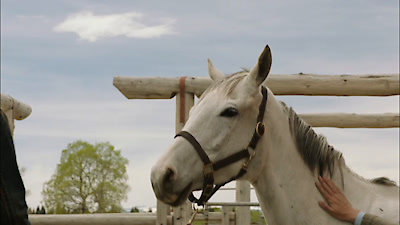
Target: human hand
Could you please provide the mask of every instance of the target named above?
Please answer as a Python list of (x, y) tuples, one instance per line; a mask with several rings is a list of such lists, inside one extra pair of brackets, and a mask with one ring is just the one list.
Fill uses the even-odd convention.
[(354, 209), (349, 202), (342, 192), (331, 180), (327, 178), (323, 178), (319, 176), (318, 179), (320, 181), (315, 183), (317, 188), (328, 203), (327, 205), (325, 202), (320, 201), (319, 204), (321, 208), (322, 208), (331, 215), (337, 219), (344, 221), (347, 221), (353, 223), (355, 220), (360, 210)]

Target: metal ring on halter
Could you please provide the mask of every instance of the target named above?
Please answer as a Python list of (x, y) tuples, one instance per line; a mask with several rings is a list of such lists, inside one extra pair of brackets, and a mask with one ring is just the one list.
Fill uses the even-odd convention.
[(256, 126), (256, 134), (260, 137), (264, 134), (265, 128), (263, 123), (262, 122), (258, 122)]
[(247, 171), (248, 167), (249, 159), (248, 161), (247, 161), (242, 164), (242, 168), (240, 168), (246, 171)]
[(254, 157), (256, 155), (256, 151), (253, 150), (253, 151), (250, 155), (248, 160), (251, 161)]

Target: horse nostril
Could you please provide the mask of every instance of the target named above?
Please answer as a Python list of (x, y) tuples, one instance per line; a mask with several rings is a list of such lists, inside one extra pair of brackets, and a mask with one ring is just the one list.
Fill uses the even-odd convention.
[(164, 184), (169, 184), (175, 180), (176, 180), (176, 173), (173, 169), (168, 167), (166, 170), (163, 180)]

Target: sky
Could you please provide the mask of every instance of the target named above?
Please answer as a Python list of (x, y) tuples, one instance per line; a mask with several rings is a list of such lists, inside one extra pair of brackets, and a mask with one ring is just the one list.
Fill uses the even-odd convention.
[[(127, 208), (134, 206), (154, 207), (157, 203), (150, 184), (150, 169), (172, 140), (175, 130), (175, 99), (165, 100), (128, 100), (112, 85), (113, 77), (119, 75), (141, 77), (207, 76), (207, 58), (211, 59), (217, 68), (226, 73), (238, 72), (242, 67), (252, 67), (266, 44), (271, 47), (273, 56), (272, 74), (316, 73), (321, 74), (382, 74), (399, 72), (399, 2), (395, 0), (380, 1), (370, 0), (360, 0), (248, 1), (207, 0), (201, 1), (119, 1), (23, 0), (19, 1), (3, 0), (1, 4), (1, 93), (8, 94), (32, 107), (32, 114), (24, 120), (15, 122), (14, 142), (19, 166), (26, 169), (23, 178), (26, 188), (31, 191), (26, 200), (30, 208), (41, 204), (42, 185), (54, 173), (62, 151), (70, 143), (76, 140), (84, 140), (92, 143), (108, 141), (122, 151), (122, 155), (129, 160), (128, 172), (131, 189), (123, 206)], [(354, 129), (316, 128), (317, 132), (326, 136), (330, 144), (343, 153), (348, 166), (366, 179), (384, 175), (399, 182), (399, 129)], [(299, 113), (338, 112), (373, 113), (399, 112), (399, 97), (326, 97), (278, 96)], [(220, 201), (234, 201), (235, 192), (221, 191), (211, 200)], [(256, 196), (252, 193), (252, 201), (256, 201)]]

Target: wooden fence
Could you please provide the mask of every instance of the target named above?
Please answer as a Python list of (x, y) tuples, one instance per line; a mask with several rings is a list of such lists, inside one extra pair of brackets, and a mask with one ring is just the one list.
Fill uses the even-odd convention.
[[(298, 74), (296, 75), (270, 75), (264, 85), (268, 86), (272, 92), (276, 95), (345, 96), (391, 96), (400, 94), (399, 85), (399, 74), (381, 75), (328, 75)], [(114, 86), (128, 99), (169, 99), (176, 96), (176, 132), (179, 132), (187, 118), (188, 112), (194, 102), (194, 95), (199, 97), (212, 82), (208, 77), (176, 77), (170, 78), (160, 77), (148, 78), (116, 76), (113, 82)], [(311, 125), (315, 127), (365, 128), (385, 128), (400, 127), (399, 113), (371, 114), (360, 114), (330, 113), (328, 114), (300, 114), (301, 117)], [(246, 225), (250, 225), (250, 184), (245, 181), (236, 181), (236, 203), (228, 205), (220, 203), (210, 203), (209, 205), (217, 204), (222, 207), (222, 213), (221, 224), (225, 225), (233, 222), (226, 216), (230, 213), (232, 205), (242, 205), (236, 209), (234, 220), (235, 224)], [(174, 214), (172, 218), (174, 224), (182, 225), (186, 223), (191, 213), (190, 204), (187, 202), (181, 206), (173, 208)], [(170, 210), (168, 206), (159, 201), (157, 203), (157, 216), (156, 225), (163, 225), (167, 224)]]
[[(109, 213), (105, 214), (59, 214), (55, 215), (53, 214), (37, 215), (35, 214), (29, 215), (29, 219), (32, 225), (152, 225), (156, 224), (156, 220), (157, 216), (156, 213)], [(196, 217), (196, 220), (201, 221), (207, 221), (211, 223), (221, 223), (225, 224), (224, 221), (228, 221), (228, 224), (235, 224), (235, 214), (232, 212), (225, 213), (225, 214), (217, 212), (210, 212), (207, 216), (207, 218), (201, 214)], [(164, 225), (174, 225), (173, 220), (173, 215), (167, 215), (167, 223)]]

